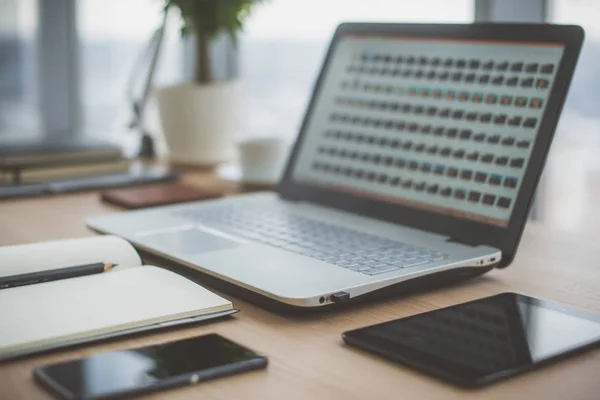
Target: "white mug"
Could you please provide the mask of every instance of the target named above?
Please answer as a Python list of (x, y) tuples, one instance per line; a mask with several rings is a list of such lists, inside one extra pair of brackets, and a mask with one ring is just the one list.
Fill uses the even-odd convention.
[(289, 142), (283, 138), (275, 137), (251, 137), (239, 141), (238, 146), (240, 157), (241, 176), (243, 181), (247, 183), (270, 184), (277, 183), (281, 178), (287, 159), (289, 146)]

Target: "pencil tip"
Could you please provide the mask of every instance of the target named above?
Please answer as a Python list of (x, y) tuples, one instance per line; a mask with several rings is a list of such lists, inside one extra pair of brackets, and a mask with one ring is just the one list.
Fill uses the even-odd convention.
[(112, 263), (106, 263), (104, 268), (105, 272), (108, 271), (113, 268), (119, 265), (120, 264)]

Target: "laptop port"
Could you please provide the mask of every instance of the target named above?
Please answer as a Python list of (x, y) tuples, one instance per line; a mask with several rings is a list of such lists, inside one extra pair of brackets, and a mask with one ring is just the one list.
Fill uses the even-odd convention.
[(349, 293), (345, 292), (340, 292), (330, 295), (330, 301), (334, 303), (336, 303), (346, 301), (350, 299), (350, 297)]

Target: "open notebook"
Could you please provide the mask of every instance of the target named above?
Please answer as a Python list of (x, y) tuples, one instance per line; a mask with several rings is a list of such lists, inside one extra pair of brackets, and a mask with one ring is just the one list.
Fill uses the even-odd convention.
[(143, 265), (137, 252), (127, 241), (114, 236), (100, 236), (90, 238), (76, 239), (0, 248), (0, 277), (99, 262), (120, 264), (111, 270), (103, 273), (0, 290), (0, 361), (37, 352), (90, 341), (224, 316), (235, 312), (231, 302), (207, 290), (195, 283), (173, 272), (156, 267)]

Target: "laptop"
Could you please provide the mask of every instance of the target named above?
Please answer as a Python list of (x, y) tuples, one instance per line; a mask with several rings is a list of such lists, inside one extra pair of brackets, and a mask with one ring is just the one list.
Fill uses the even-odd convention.
[(90, 219), (87, 225), (97, 231), (122, 236), (140, 249), (199, 270), (208, 278), (275, 305), (296, 309), (309, 309), (342, 303), (380, 293), (396, 293), (474, 277), (493, 269), (507, 267), (514, 258), (584, 38), (582, 28), (574, 26), (511, 24), (447, 25), (344, 23), (336, 30), (316, 84), (302, 125), (276, 192), (246, 194), (234, 197), (111, 214)]

